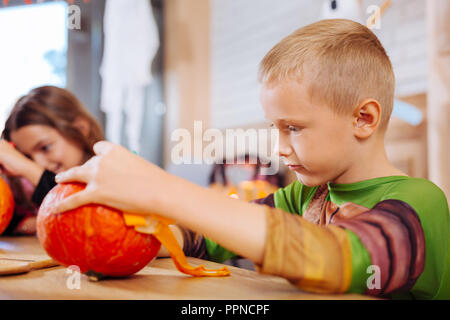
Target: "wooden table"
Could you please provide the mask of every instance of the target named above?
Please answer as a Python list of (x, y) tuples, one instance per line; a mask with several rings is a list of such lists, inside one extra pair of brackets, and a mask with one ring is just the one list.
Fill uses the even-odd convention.
[[(67, 269), (61, 266), (32, 271), (26, 274), (5, 276), (0, 276), (0, 299), (55, 299), (59, 300), (98, 299), (122, 299), (195, 300), (200, 299), (211, 300), (244, 300), (313, 299), (371, 299), (367, 296), (350, 294), (346, 295), (323, 295), (306, 293), (299, 290), (282, 278), (273, 276), (265, 275), (249, 270), (228, 266), (231, 272), (231, 276), (222, 278), (196, 278), (182, 274), (175, 267), (171, 259), (165, 258), (160, 258), (152, 261), (149, 265), (133, 276), (122, 279), (109, 279), (96, 282), (89, 281), (87, 276), (81, 274), (80, 289), (69, 289), (67, 284), (70, 276)], [(19, 252), (29, 254), (45, 254), (36, 237), (0, 237), (0, 251), (7, 252)], [(187, 258), (192, 265), (204, 264), (206, 268), (218, 268), (224, 265), (193, 258)]]

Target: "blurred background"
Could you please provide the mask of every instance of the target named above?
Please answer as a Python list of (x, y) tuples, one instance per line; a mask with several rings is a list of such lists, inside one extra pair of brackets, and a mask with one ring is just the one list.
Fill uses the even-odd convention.
[[(202, 121), (203, 129), (252, 128), (267, 128), (258, 99), (257, 69), (261, 58), (279, 40), (301, 26), (326, 18), (348, 18), (366, 24), (377, 9), (381, 9), (381, 16), (372, 30), (378, 35), (393, 63), (396, 77), (396, 102), (386, 138), (388, 156), (397, 167), (412, 176), (430, 179), (450, 195), (450, 21), (450, 0), (340, 0), (138, 0), (42, 1), (4, 0), (0, 5), (0, 87), (0, 126), (2, 126), (15, 101), (34, 87), (48, 84), (64, 87), (72, 91), (102, 124), (109, 140), (120, 143), (167, 170), (202, 185), (208, 185), (212, 164), (175, 165), (171, 160), (171, 151), (175, 143), (170, 134), (178, 128), (186, 128), (193, 136), (194, 120)], [(282, 168), (284, 185), (296, 178)]]

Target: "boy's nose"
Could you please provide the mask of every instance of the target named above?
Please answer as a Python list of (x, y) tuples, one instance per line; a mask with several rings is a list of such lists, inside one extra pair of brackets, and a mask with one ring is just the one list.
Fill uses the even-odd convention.
[(286, 142), (285, 139), (282, 139), (281, 136), (278, 140), (278, 142), (275, 147), (275, 153), (280, 157), (287, 157), (291, 155), (292, 151), (292, 149), (289, 143)]

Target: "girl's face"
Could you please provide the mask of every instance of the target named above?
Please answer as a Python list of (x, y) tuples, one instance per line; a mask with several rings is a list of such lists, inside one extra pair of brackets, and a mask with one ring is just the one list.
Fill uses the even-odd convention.
[(19, 151), (42, 167), (52, 172), (57, 173), (64, 171), (76, 166), (83, 164), (85, 158), (85, 154), (79, 146), (66, 138), (55, 129), (49, 126), (43, 125), (27, 125), (11, 133), (11, 140)]

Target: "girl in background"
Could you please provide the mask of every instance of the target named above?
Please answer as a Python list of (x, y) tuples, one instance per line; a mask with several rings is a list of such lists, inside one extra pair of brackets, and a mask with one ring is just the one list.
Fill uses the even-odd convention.
[(36, 218), (37, 210), (46, 194), (52, 189), (55, 184), (54, 178), (56, 174), (75, 166), (81, 165), (94, 155), (92, 147), (98, 141), (103, 140), (103, 133), (100, 125), (75, 96), (67, 90), (52, 86), (42, 86), (34, 89), (18, 100), (7, 119), (0, 143), (0, 164), (2, 173), (12, 188), (16, 203), (14, 215), (12, 220), (4, 234), (12, 235), (17, 234), (34, 234), (36, 230)]

